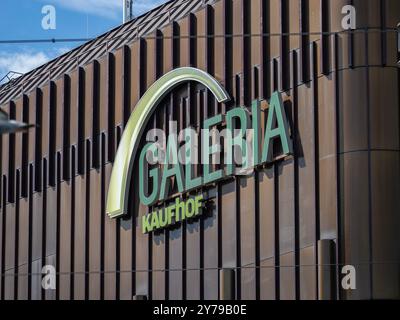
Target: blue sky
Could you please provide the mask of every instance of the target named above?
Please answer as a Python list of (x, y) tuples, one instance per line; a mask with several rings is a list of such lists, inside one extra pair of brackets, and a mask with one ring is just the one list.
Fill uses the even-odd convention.
[[(68, 38), (91, 38), (99, 35), (121, 24), (122, 20), (122, 0), (1, 0), (0, 9), (0, 40), (37, 39)], [(9, 71), (14, 71), (25, 73), (81, 44), (79, 43), (15, 44), (0, 44), (0, 79)], [(42, 8), (47, 5), (53, 5), (56, 10), (56, 30), (43, 30), (42, 25), (42, 20), (45, 16), (42, 12)], [(134, 0), (134, 14), (139, 15), (167, 1), (168, 0)]]

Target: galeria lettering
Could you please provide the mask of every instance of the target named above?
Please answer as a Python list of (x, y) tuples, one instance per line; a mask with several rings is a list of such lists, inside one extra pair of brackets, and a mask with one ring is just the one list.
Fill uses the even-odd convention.
[[(198, 140), (194, 139), (193, 129), (187, 128), (179, 134), (169, 134), (165, 148), (161, 147), (165, 142), (153, 138), (155, 135), (148, 135), (147, 140), (154, 140), (145, 145), (141, 151), (139, 158), (139, 189), (140, 201), (145, 205), (150, 206), (158, 202), (164, 201), (169, 198), (171, 182), (173, 181), (179, 193), (188, 192), (213, 183), (230, 176), (248, 172), (248, 170), (263, 164), (276, 160), (278, 149), (281, 156), (289, 155), (292, 151), (292, 142), (289, 131), (289, 125), (283, 105), (281, 94), (276, 92), (272, 95), (269, 105), (265, 127), (265, 131), (261, 133), (261, 101), (253, 101), (251, 108), (251, 115), (246, 107), (238, 107), (231, 110), (224, 115), (220, 114), (208, 119), (203, 122), (201, 133), (201, 168), (202, 175), (195, 175), (194, 166), (198, 157)], [(218, 126), (225, 128), (224, 139), (224, 149), (222, 149), (221, 136), (217, 130)], [(213, 165), (220, 163), (216, 159), (223, 159), (223, 163), (216, 170)], [(220, 154), (224, 150), (223, 158)]]

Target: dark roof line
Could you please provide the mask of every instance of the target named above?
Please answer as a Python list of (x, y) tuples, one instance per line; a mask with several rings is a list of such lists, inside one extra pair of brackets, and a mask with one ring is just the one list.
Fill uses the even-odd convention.
[(26, 94), (32, 91), (35, 87), (39, 87), (52, 80), (58, 79), (61, 75), (69, 72), (78, 66), (83, 66), (103, 56), (108, 52), (114, 51), (125, 45), (133, 42), (159, 28), (164, 27), (173, 21), (180, 19), (193, 12), (219, 0), (171, 0), (159, 6), (126, 23), (119, 26), (56, 58), (15, 79), (11, 82), (4, 84), (0, 86), (0, 105), (17, 98), (22, 94)]

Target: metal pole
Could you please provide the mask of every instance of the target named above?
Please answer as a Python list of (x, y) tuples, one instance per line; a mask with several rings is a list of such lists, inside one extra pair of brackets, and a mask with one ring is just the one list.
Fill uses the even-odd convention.
[(400, 67), (400, 23), (398, 23), (397, 28), (397, 52), (398, 50), (397, 57), (397, 63)]
[(235, 298), (235, 270), (231, 269), (223, 269), (219, 271), (219, 296), (220, 300), (234, 300)]
[(125, 23), (131, 20), (132, 20), (133, 16), (133, 0), (123, 0), (123, 23)]
[(122, 0), (123, 4), (123, 23), (127, 22), (126, 21), (126, 4), (127, 0)]
[(317, 245), (318, 249), (318, 300), (335, 300), (335, 270), (334, 266), (335, 260), (335, 244), (333, 240), (319, 240)]

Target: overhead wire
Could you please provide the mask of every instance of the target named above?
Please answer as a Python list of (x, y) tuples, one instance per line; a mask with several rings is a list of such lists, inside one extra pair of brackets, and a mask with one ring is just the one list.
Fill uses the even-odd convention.
[[(190, 35), (178, 35), (166, 36), (162, 35), (158, 36), (150, 35), (137, 36), (137, 38), (142, 38), (150, 40), (186, 39), (220, 38), (265, 37), (276, 37), (299, 36), (311, 36), (316, 35), (327, 36), (337, 34), (353, 34), (369, 32), (380, 33), (391, 33), (389, 32), (399, 33), (397, 28), (369, 28), (363, 28), (348, 30), (344, 30), (332, 32), (301, 32), (257, 33), (224, 34), (218, 35), (212, 34), (206, 35), (208, 34), (200, 35), (202, 34)], [(8, 39), (0, 40), (0, 44), (10, 44), (43, 43), (55, 43), (59, 42), (63, 43), (68, 42), (88, 42), (97, 39), (96, 37), (90, 38), (61, 38), (27, 39)], [(120, 35), (115, 37), (108, 38), (104, 41), (112, 41), (120, 38)]]

